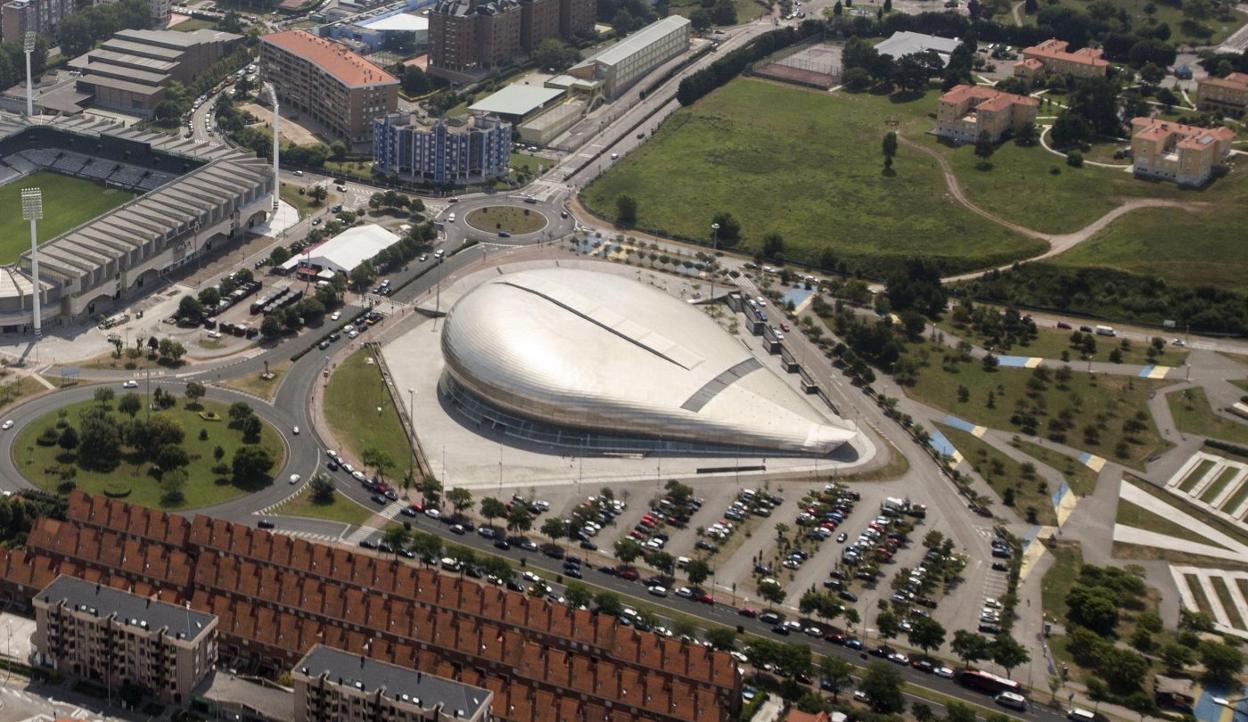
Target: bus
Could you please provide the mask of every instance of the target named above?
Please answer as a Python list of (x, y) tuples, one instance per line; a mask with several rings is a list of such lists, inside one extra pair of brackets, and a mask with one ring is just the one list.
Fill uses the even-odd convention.
[(991, 695), (998, 695), (1004, 692), (1008, 692), (1019, 695), (1024, 695), (1025, 690), (1018, 682), (983, 671), (972, 669), (967, 669), (956, 673), (955, 680), (962, 686)]

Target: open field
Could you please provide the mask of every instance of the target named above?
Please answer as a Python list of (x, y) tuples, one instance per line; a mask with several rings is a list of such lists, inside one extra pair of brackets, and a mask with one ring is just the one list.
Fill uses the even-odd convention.
[(1020, 438), (1014, 446), (1024, 453), (1051, 467), (1063, 476), (1071, 490), (1078, 496), (1087, 496), (1092, 494), (1095, 489), (1098, 474), (1085, 465), (1066, 455)]
[[(990, 486), (1003, 504), (1012, 508), (1031, 524), (1056, 525), (1056, 516), (1050, 497), (1051, 491), (1042, 477), (1033, 474), (1029, 479), (1019, 463), (972, 434), (937, 423), (940, 430), (963, 455), (965, 459)], [(1007, 498), (1012, 500), (1012, 504), (1006, 503)]]
[(42, 170), (0, 187), (0, 263), (6, 264), (14, 262), (22, 252), (29, 249), (29, 223), (22, 218), (20, 194), (21, 189), (36, 187), (43, 189), (43, 219), (38, 222), (37, 233), (40, 244), (134, 198), (135, 194), (119, 189), (108, 188), (100, 183)]
[[(1232, 12), (1230, 21), (1219, 20), (1213, 12), (1207, 20), (1201, 21), (1212, 34), (1190, 33), (1188, 27), (1184, 26), (1185, 17), (1178, 3), (1173, 4), (1150, 2), (1146, 0), (1114, 0), (1112, 8), (1124, 10), (1129, 14), (1132, 27), (1143, 33), (1162, 23), (1168, 25), (1172, 33), (1170, 40), (1173, 44), (1215, 45), (1221, 42), (1248, 19), (1245, 15)], [(1058, 0), (1058, 5), (1088, 13), (1092, 0)], [(1025, 16), (1027, 24), (1035, 24), (1034, 16)]]
[[(228, 427), (227, 404), (201, 399), (202, 411), (215, 413), (220, 420), (207, 420), (197, 411), (188, 410), (180, 396), (177, 405), (167, 410), (152, 412), (152, 417), (164, 416), (178, 425), (185, 434), (181, 445), (191, 461), (184, 467), (188, 477), (182, 490), (185, 498), (182, 503), (170, 506), (160, 503), (164, 489), (153, 473), (153, 465), (139, 457), (132, 448), (123, 444), (120, 464), (110, 471), (88, 470), (75, 465), (76, 474), (73, 480), (77, 488), (93, 495), (104, 494), (123, 488), (130, 490), (124, 497), (126, 502), (157, 508), (195, 508), (214, 505), (256, 490), (256, 486), (235, 484), (228, 474), (213, 473), (215, 447), (220, 446), (224, 451), (222, 462), (228, 465), (237, 449), (243, 445), (241, 432)], [(48, 414), (22, 428), (13, 444), (14, 462), (26, 478), (47, 491), (56, 492), (62, 479), (49, 469), (74, 463), (73, 453), (68, 454), (58, 445), (42, 446), (35, 441), (45, 428), (54, 427), (59, 418), (58, 411)], [(277, 473), (285, 463), (286, 447), (279, 433), (267, 423), (263, 423), (259, 445), (268, 451), (274, 462), (269, 473)], [(77, 427), (80, 410), (98, 403), (89, 400), (65, 407), (64, 420)], [(206, 432), (206, 438), (200, 439), (201, 430)], [(125, 417), (114, 411), (114, 416)]]
[[(614, 218), (618, 195), (631, 195), (638, 203), (638, 227), (709, 243), (713, 214), (728, 211), (742, 224), (742, 249), (758, 251), (764, 234), (775, 231), (784, 237), (786, 257), (818, 260), (826, 250), (836, 258), (886, 263), (922, 253), (950, 270), (994, 265), (1041, 252), (1044, 244), (1015, 235), (946, 200), (944, 181), (935, 159), (901, 149), (895, 159), (893, 176), (882, 174), (881, 141), (891, 122), (901, 133), (920, 133), (932, 126), (936, 92), (908, 102), (868, 94), (820, 93), (759, 80), (737, 79), (664, 122), (651, 141), (627, 156), (583, 192), (584, 203), (604, 218)], [(827, 202), (805, 203), (814, 191)]]
[(506, 232), (512, 234), (526, 234), (541, 230), (547, 223), (545, 216), (540, 212), (532, 209), (513, 206), (494, 206), (481, 208), (471, 211), (466, 217), (466, 222), (475, 229), (491, 233)]
[(1248, 445), (1248, 425), (1218, 416), (1213, 412), (1203, 388), (1198, 387), (1172, 393), (1166, 397), (1176, 426), (1185, 433), (1190, 433), (1236, 443)]
[(540, 168), (548, 171), (553, 166), (554, 161), (529, 154), (513, 151), (510, 155), (510, 168), (513, 174), (523, 173), (529, 176), (535, 176)]
[[(931, 406), (942, 409), (970, 422), (1002, 430), (1023, 430), (1018, 409), (1023, 409), (1036, 418), (1036, 433), (1053, 436), (1052, 422), (1062, 422), (1064, 428), (1058, 432), (1064, 443), (1141, 469), (1146, 459), (1165, 450), (1170, 445), (1161, 438), (1154, 421), (1147, 412), (1147, 401), (1150, 393), (1164, 386), (1166, 382), (1120, 376), (1094, 375), (1073, 371), (1065, 384), (1056, 380), (1054, 372), (1044, 372), (1048, 379), (1036, 388), (1029, 385), (1039, 369), (1000, 368), (986, 372), (979, 361), (944, 363), (941, 356), (952, 353), (943, 347), (929, 347), (931, 351), (930, 365), (919, 370), (915, 385), (903, 387), (907, 395)], [(1142, 412), (1142, 429), (1132, 434), (1125, 433), (1123, 426)], [(965, 387), (967, 401), (959, 401), (959, 387)], [(1126, 442), (1125, 457), (1118, 454), (1119, 442)], [(1086, 432), (1089, 426), (1095, 426), (1095, 435)]]
[[(1039, 327), (1035, 338), (1024, 344), (1014, 344), (1008, 347), (993, 345), (993, 353), (1037, 357), (1056, 360), (1061, 358), (1064, 351), (1073, 365), (1083, 360), (1082, 352), (1072, 348), (1070, 341), (1073, 333), (1078, 332), (1044, 327)], [(1109, 362), (1111, 353), (1115, 349), (1120, 349), (1122, 364), (1155, 364), (1169, 366), (1181, 366), (1189, 354), (1187, 350), (1168, 345), (1159, 353), (1150, 359), (1147, 352), (1150, 345), (1139, 341), (1130, 341), (1128, 349), (1122, 350), (1121, 339), (1094, 337), (1096, 341), (1096, 350), (1091, 359), (1097, 362)], [(988, 347), (989, 341), (976, 330), (966, 325), (955, 325), (949, 314), (936, 324), (939, 328), (981, 347)]]
[(366, 350), (360, 350), (351, 355), (334, 371), (325, 394), (325, 416), (335, 436), (346, 447), (338, 451), (348, 454), (358, 465), (364, 451), (370, 447), (385, 451), (395, 463), (392, 473), (400, 477), (406, 473), (412, 454), (397, 411), (393, 404), (377, 367)]
[(324, 504), (318, 503), (312, 499), (313, 493), (309, 490), (298, 495), (294, 499), (278, 508), (274, 513), (284, 516), (315, 518), (355, 525), (361, 525), (374, 515), (373, 511), (362, 506), (341, 493), (335, 492), (330, 502)]
[(1054, 556), (1054, 562), (1044, 576), (1042, 582), (1042, 606), (1046, 615), (1054, 619), (1063, 619), (1067, 611), (1066, 599), (1083, 565), (1081, 549), (1078, 543), (1062, 543), (1049, 548), (1050, 553)]

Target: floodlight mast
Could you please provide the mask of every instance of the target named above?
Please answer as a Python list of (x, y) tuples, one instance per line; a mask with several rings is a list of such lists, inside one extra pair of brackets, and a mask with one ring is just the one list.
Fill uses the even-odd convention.
[(31, 67), (31, 54), (35, 50), (37, 39), (36, 32), (29, 31), (24, 34), (23, 47), (25, 58), (26, 82), (26, 115), (28, 118), (33, 116), (33, 85)]
[(23, 218), (30, 222), (32, 292), (33, 328), (36, 338), (41, 337), (41, 286), (39, 278), (39, 267), (37, 237), (37, 221), (43, 218), (43, 208), (42, 191), (38, 188), (26, 188), (21, 190), (21, 202)]
[(272, 210), (275, 217), (279, 209), (280, 189), (279, 164), (279, 155), (280, 143), (279, 128), (280, 120), (279, 105), (276, 92), (272, 83), (265, 81), (264, 86), (269, 96), (272, 105), (273, 119), (273, 173)]

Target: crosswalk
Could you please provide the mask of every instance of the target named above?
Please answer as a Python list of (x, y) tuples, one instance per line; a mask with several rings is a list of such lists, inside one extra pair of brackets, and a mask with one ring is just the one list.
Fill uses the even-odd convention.
[(65, 719), (90, 720), (104, 720), (108, 718), (85, 709), (62, 702), (51, 700), (47, 697), (33, 694), (20, 689), (6, 686), (0, 688), (0, 695), (11, 699), (16, 704), (27, 705), (33, 709), (47, 708), (51, 705), (56, 712), (55, 716), (43, 713), (36, 714), (20, 720), (20, 722), (52, 722)]
[(341, 541), (341, 536), (314, 532), (291, 530), (275, 529), (274, 532), (288, 536), (306, 539), (313, 541), (336, 542)]

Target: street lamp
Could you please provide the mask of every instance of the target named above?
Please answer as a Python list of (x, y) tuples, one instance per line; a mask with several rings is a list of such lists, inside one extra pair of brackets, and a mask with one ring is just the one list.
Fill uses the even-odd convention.
[(33, 328), (36, 338), (41, 337), (41, 317), (40, 298), (41, 290), (39, 278), (37, 239), (37, 223), (43, 216), (42, 191), (38, 188), (28, 188), (20, 190), (23, 219), (28, 220), (30, 224), (32, 291)]
[(37, 39), (37, 34), (31, 30), (25, 33), (23, 40), (23, 49), (25, 56), (26, 82), (26, 116), (29, 117), (33, 116), (33, 84), (31, 68), (31, 54), (35, 50)]
[(710, 299), (713, 304), (714, 296), (715, 252), (717, 249), (717, 233), (720, 227), (719, 222), (713, 222), (711, 226), (713, 232), (712, 237), (712, 254), (710, 262), (708, 266), (711, 284), (710, 293)]

